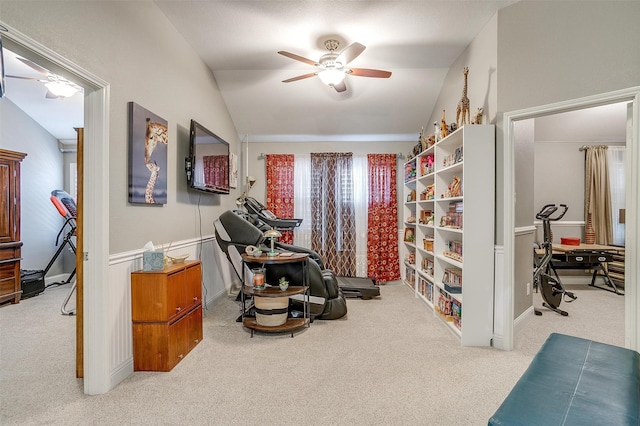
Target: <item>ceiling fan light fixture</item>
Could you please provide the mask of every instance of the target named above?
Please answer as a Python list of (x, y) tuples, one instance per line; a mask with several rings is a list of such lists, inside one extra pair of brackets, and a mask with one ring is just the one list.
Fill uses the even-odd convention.
[(48, 90), (55, 95), (59, 97), (69, 97), (73, 95), (78, 92), (77, 88), (64, 81), (58, 81), (51, 81), (45, 84)]
[(344, 79), (346, 75), (344, 71), (336, 69), (326, 69), (321, 71), (317, 74), (320, 80), (326, 85), (330, 86), (334, 86), (340, 84)]

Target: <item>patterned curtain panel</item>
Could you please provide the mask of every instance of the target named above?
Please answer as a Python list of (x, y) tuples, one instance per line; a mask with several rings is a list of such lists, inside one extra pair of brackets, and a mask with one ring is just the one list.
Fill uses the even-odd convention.
[(353, 197), (352, 166), (352, 153), (312, 153), (311, 158), (311, 194), (312, 234), (311, 248), (320, 254), (324, 261), (326, 268), (333, 270), (337, 276), (355, 276), (356, 271), (355, 220)]
[(591, 234), (595, 233), (595, 244), (609, 245), (613, 243), (612, 220), (607, 153), (608, 146), (604, 145), (595, 145), (586, 147), (585, 164), (585, 243), (594, 243), (588, 240), (588, 233)]
[[(266, 181), (267, 185), (266, 204), (267, 209), (271, 211), (279, 218), (294, 218), (294, 155), (290, 154), (268, 154), (266, 157)], [(293, 230), (281, 231), (282, 235), (279, 241), (289, 244), (293, 244)]]
[(396, 154), (368, 154), (368, 226), (367, 251), (368, 277), (372, 278), (377, 282), (386, 282), (400, 279), (397, 222), (398, 218), (397, 203), (396, 172)]
[(212, 155), (203, 157), (204, 179), (204, 184), (209, 187), (227, 187), (229, 178), (228, 173), (228, 155)]

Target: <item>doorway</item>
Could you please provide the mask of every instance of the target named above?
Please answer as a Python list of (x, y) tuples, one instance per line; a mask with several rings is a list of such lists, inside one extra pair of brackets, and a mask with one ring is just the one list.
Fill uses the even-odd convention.
[[(627, 116), (626, 205), (635, 207), (638, 203), (638, 168), (640, 161), (638, 157), (638, 143), (640, 119), (639, 115), (640, 87), (628, 89), (550, 105), (506, 113), (503, 117), (503, 187), (501, 191), (504, 195), (502, 215), (503, 219), (502, 233), (504, 242), (504, 250), (502, 258), (496, 265), (498, 278), (496, 282), (496, 306), (502, 306), (501, 310), (496, 312), (497, 335), (501, 337), (498, 347), (508, 350), (513, 349), (515, 322), (514, 314), (515, 250), (515, 126), (516, 122), (563, 112), (622, 102), (628, 102)], [(640, 343), (640, 328), (638, 324), (638, 309), (640, 305), (640, 294), (634, 286), (627, 286), (625, 298), (625, 347), (637, 350)], [(639, 257), (637, 235), (638, 225), (635, 211), (630, 214), (627, 209), (626, 226), (626, 246), (625, 278), (627, 282), (637, 282)]]
[(107, 311), (104, 301), (109, 299), (107, 293), (109, 229), (108, 217), (109, 169), (108, 134), (109, 88), (108, 83), (3, 22), (0, 22), (0, 34), (6, 47), (28, 59), (45, 61), (50, 70), (75, 82), (85, 90), (84, 113), (85, 119), (83, 160), (85, 168), (83, 175), (84, 184), (83, 199), (84, 211), (82, 225), (86, 232), (80, 243), (85, 247), (80, 255), (85, 282), (92, 283), (84, 289), (82, 301), (83, 317), (83, 324), (81, 328), (84, 380), (84, 393), (92, 395), (105, 393), (111, 389), (109, 362), (109, 335), (106, 331), (108, 322)]
[[(594, 107), (514, 122), (516, 159), (516, 229), (515, 266), (514, 315), (516, 322), (514, 348), (521, 352), (538, 347), (551, 332), (567, 334), (618, 346), (624, 346), (624, 296), (615, 293), (624, 293), (624, 278), (613, 273), (613, 268), (621, 266), (624, 273), (624, 246), (624, 241), (598, 241), (623, 261), (605, 263), (613, 281), (607, 281), (602, 277), (596, 277), (594, 286), (590, 286), (592, 274), (582, 269), (559, 269), (558, 274), (565, 289), (578, 298), (574, 301), (568, 296), (561, 299), (560, 309), (569, 315), (563, 316), (544, 307), (539, 288), (521, 285), (531, 282), (535, 262), (531, 262), (531, 245), (541, 248), (544, 238), (541, 220), (534, 220), (534, 215), (548, 205), (567, 205), (567, 211), (560, 207), (552, 217), (562, 216), (561, 220), (550, 221), (553, 244), (572, 238), (585, 243), (585, 152), (587, 146), (607, 146), (604, 156), (608, 159), (609, 192), (613, 209), (617, 182), (621, 183), (622, 201), (620, 208), (624, 206), (624, 163), (614, 167), (616, 153), (624, 156), (626, 141), (627, 102)], [(613, 230), (617, 218), (612, 213), (611, 224)], [(622, 173), (622, 181), (613, 178), (617, 173)], [(531, 316), (531, 309), (535, 310), (540, 316)]]

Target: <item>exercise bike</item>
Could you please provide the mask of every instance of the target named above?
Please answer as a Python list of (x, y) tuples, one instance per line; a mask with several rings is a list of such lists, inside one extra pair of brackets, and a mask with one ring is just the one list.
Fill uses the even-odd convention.
[[(559, 207), (553, 204), (546, 204), (535, 217), (539, 220), (542, 220), (543, 226), (544, 240), (541, 245), (544, 250), (544, 254), (533, 274), (533, 282), (535, 287), (538, 288), (544, 301), (542, 305), (564, 316), (568, 316), (568, 312), (558, 309), (563, 299), (568, 303), (574, 301), (577, 297), (574, 293), (566, 291), (557, 275), (555, 277), (550, 275), (551, 269), (550, 263), (552, 259), (552, 242), (550, 222), (559, 220), (564, 216), (569, 207), (561, 203)], [(539, 316), (543, 313), (534, 307), (534, 313)], [(563, 210), (555, 216), (551, 217), (559, 208)]]

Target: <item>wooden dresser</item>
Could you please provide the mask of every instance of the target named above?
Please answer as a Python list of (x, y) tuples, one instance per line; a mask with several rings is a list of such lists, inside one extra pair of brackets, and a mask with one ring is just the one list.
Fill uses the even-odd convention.
[(20, 163), (27, 154), (0, 149), (0, 280), (0, 303), (8, 301), (12, 303), (19, 303), (21, 296), (21, 284), (20, 271), (21, 249), (22, 244), (20, 237)]
[(169, 371), (185, 357), (203, 338), (202, 323), (201, 278), (201, 261), (188, 261), (184, 263), (167, 265), (163, 270), (151, 271), (136, 271), (131, 274), (134, 371)]

